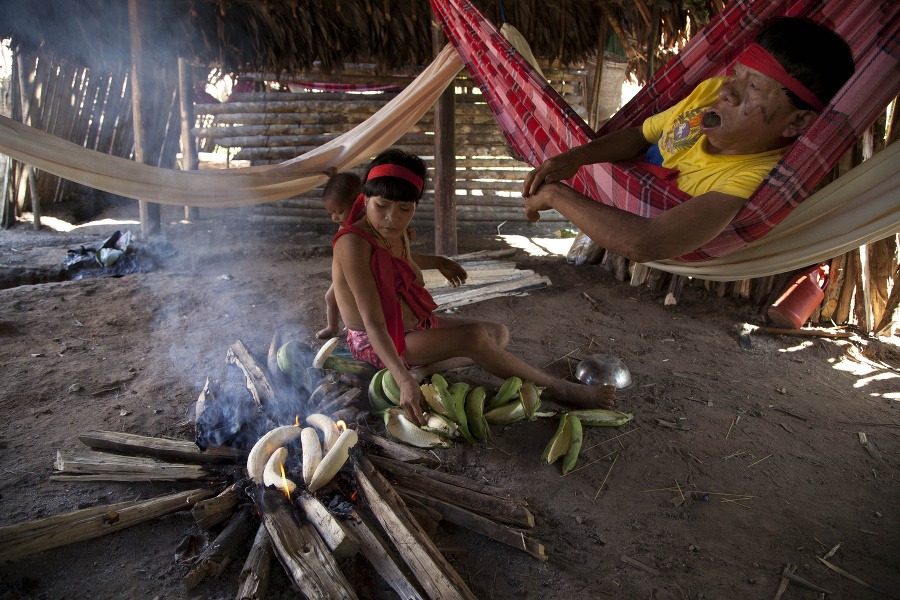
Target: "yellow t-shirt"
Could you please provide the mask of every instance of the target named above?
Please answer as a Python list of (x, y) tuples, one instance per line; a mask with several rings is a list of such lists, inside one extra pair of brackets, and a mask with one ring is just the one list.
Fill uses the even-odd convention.
[(702, 113), (717, 100), (719, 89), (727, 78), (717, 77), (699, 83), (689, 96), (674, 106), (645, 120), (642, 126), (643, 135), (649, 143), (656, 144), (663, 159), (662, 167), (679, 169), (677, 184), (679, 189), (693, 196), (712, 191), (725, 193), (748, 199), (786, 151), (787, 147), (761, 153), (744, 155), (730, 155), (710, 154), (704, 149), (706, 137), (699, 128)]

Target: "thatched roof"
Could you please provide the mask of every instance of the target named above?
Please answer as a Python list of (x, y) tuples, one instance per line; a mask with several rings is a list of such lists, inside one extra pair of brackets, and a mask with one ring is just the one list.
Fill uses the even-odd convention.
[[(338, 71), (345, 62), (372, 62), (384, 68), (419, 66), (429, 63), (432, 56), (431, 5), (423, 0), (155, 0), (139, 1), (140, 23), (151, 59), (167, 60), (176, 55), (229, 70), (245, 69), (281, 72), (305, 71), (317, 65), (327, 72)], [(658, 0), (473, 0), (494, 23), (502, 23), (501, 6), (508, 21), (522, 32), (537, 56), (558, 61), (565, 65), (580, 62), (607, 48), (607, 40), (600, 39), (602, 29), (624, 35), (632, 70), (642, 74), (655, 9), (660, 13), (662, 46), (670, 48), (684, 36), (689, 16), (694, 30), (708, 19), (707, 11), (720, 0), (686, 0), (681, 3)], [(0, 0), (0, 37), (12, 39), (13, 46), (102, 71), (118, 71), (130, 65), (130, 39), (127, 0)]]

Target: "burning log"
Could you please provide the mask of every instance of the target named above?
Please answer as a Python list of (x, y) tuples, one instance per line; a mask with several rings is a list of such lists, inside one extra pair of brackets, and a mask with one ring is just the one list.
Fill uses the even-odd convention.
[[(191, 419), (195, 427), (195, 445), (202, 450), (213, 447), (224, 446), (244, 449), (248, 440), (258, 438), (258, 432), (269, 429), (271, 425), (269, 418), (252, 399), (243, 397), (242, 390), (246, 388), (246, 377), (240, 382), (226, 382), (227, 389), (232, 390), (225, 398), (220, 397), (221, 393), (212, 387), (208, 378), (191, 412)], [(243, 451), (234, 450), (236, 454), (243, 455)]]
[(227, 355), (228, 364), (235, 364), (243, 371), (247, 381), (247, 386), (256, 403), (267, 417), (274, 423), (282, 422), (286, 415), (299, 412), (299, 406), (292, 408), (285, 406), (288, 402), (279, 398), (270, 380), (267, 372), (249, 352), (244, 343), (238, 340), (229, 348)]
[(394, 460), (409, 463), (417, 463), (432, 467), (438, 466), (440, 462), (436, 455), (410, 446), (398, 443), (380, 436), (363, 432), (358, 432), (360, 439), (367, 450), (370, 450)]
[(352, 387), (333, 399), (322, 404), (317, 408), (317, 412), (327, 414), (331, 414), (347, 407), (353, 403), (360, 397), (361, 389), (357, 387)]
[(194, 443), (186, 441), (142, 436), (128, 433), (108, 431), (90, 431), (77, 439), (89, 447), (94, 449), (114, 451), (123, 454), (136, 455), (145, 455), (160, 459), (200, 464), (218, 464), (237, 463), (241, 458), (241, 453), (233, 448), (225, 446), (209, 447), (203, 450), (197, 447)]
[(50, 476), (51, 481), (183, 481), (208, 479), (214, 476), (201, 466), (164, 462), (149, 458), (117, 455), (91, 451), (65, 451), (59, 450), (57, 454), (55, 465), (57, 473)]
[(476, 598), (460, 576), (446, 560), (414, 519), (397, 493), (378, 471), (362, 451), (354, 451), (352, 456), (353, 470), (357, 482), (373, 514), (403, 560), (417, 579), (427, 596), (432, 598), (472, 600)]
[(524, 551), (543, 561), (548, 559), (542, 544), (528, 537), (522, 532), (497, 523), (485, 517), (455, 505), (429, 497), (428, 495), (410, 490), (401, 489), (400, 493), (404, 500), (408, 497), (438, 511), (445, 520), (502, 543)]
[[(412, 466), (401, 462), (385, 460), (374, 457), (373, 461), (396, 478), (401, 486), (478, 513), (497, 521), (529, 528), (533, 527), (535, 523), (534, 517), (523, 500), (505, 498), (482, 490), (491, 489), (469, 479)], [(473, 487), (482, 489), (469, 489)]]
[(121, 503), (104, 507), (95, 507), (26, 523), (0, 528), (0, 560), (12, 560), (31, 554), (77, 542), (102, 536), (158, 517), (189, 508), (198, 502), (217, 494), (221, 488), (209, 487), (180, 492), (143, 501)]
[(256, 526), (256, 521), (252, 512), (251, 507), (247, 506), (235, 514), (213, 543), (208, 546), (199, 557), (195, 565), (184, 578), (185, 587), (189, 590), (194, 589), (206, 576), (218, 577), (231, 562), (234, 557), (244, 546), (248, 537)]
[(316, 407), (328, 404), (340, 397), (347, 390), (343, 385), (339, 384), (330, 376), (325, 376), (320, 382), (312, 391), (307, 401), (307, 405), (312, 410), (317, 410)]
[(238, 484), (232, 484), (216, 496), (196, 503), (190, 512), (201, 530), (208, 531), (227, 520), (234, 512), (242, 493)]
[(297, 498), (296, 502), (316, 529), (325, 543), (338, 560), (355, 556), (359, 551), (359, 542), (348, 533), (341, 523), (318, 499), (307, 493), (303, 493)]
[(335, 420), (341, 420), (347, 423), (362, 423), (367, 415), (367, 413), (363, 413), (354, 406), (349, 406), (336, 411), (332, 415)]
[(356, 599), (356, 595), (320, 536), (303, 513), (297, 512), (282, 492), (270, 487), (254, 492), (254, 499), (259, 509), (276, 555), (290, 578), (306, 598), (327, 600)]
[(239, 576), (239, 585), (236, 600), (264, 600), (267, 591), (271, 573), (271, 564), (273, 556), (273, 550), (264, 524), (259, 524), (253, 544), (244, 564)]
[(358, 511), (353, 511), (349, 519), (344, 522), (347, 529), (357, 540), (361, 552), (381, 576), (401, 598), (409, 600), (424, 600), (425, 596), (421, 593), (414, 582), (409, 579), (399, 565), (388, 545), (377, 532)]

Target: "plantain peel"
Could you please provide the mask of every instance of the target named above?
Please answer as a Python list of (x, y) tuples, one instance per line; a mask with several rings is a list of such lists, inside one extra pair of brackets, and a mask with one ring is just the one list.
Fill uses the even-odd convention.
[(407, 419), (400, 408), (392, 408), (385, 411), (383, 416), (386, 428), (389, 434), (397, 440), (410, 445), (422, 448), (448, 447), (452, 444), (447, 438), (437, 433), (423, 429)]
[(486, 411), (490, 411), (506, 404), (510, 402), (518, 395), (523, 382), (521, 378), (513, 376), (506, 379), (504, 383), (492, 398), (487, 401), (486, 406)]
[(625, 425), (633, 419), (633, 413), (626, 413), (618, 411), (606, 409), (584, 409), (580, 410), (569, 411), (569, 415), (577, 417), (584, 426), (608, 426), (615, 427)]
[(570, 420), (569, 413), (564, 413), (560, 417), (558, 426), (556, 432), (547, 445), (542, 455), (542, 459), (545, 460), (547, 464), (551, 464), (567, 453), (572, 437), (572, 425)]
[(575, 466), (582, 447), (583, 439), (583, 434), (582, 425), (580, 419), (576, 416), (569, 415), (570, 431), (570, 441), (563, 460), (562, 469), (562, 474), (566, 476)]

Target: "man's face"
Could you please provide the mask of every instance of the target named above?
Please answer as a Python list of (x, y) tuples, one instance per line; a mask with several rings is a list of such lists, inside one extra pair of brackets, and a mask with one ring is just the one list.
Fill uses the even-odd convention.
[(772, 78), (742, 64), (736, 64), (734, 73), (720, 89), (718, 99), (702, 116), (701, 129), (707, 136), (707, 151), (717, 154), (752, 154), (779, 148), (787, 144), (803, 130), (796, 129), (798, 115), (810, 112), (797, 109), (790, 101), (782, 85)]

